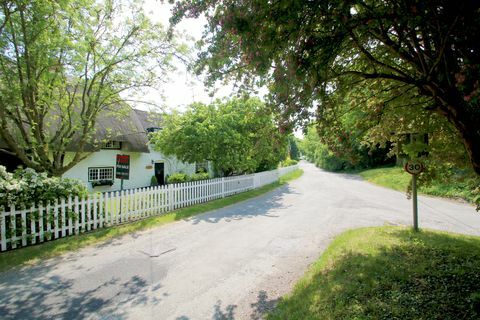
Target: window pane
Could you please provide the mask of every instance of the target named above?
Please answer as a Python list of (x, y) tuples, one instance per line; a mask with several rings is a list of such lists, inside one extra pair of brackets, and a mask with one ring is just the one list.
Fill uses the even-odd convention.
[(113, 175), (114, 169), (111, 167), (105, 167), (101, 168), (89, 168), (88, 174), (89, 180), (90, 181), (111, 180), (113, 180)]

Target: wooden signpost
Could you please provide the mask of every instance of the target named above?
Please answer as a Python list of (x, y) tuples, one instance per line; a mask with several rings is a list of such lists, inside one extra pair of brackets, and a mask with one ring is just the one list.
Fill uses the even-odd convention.
[(424, 171), (424, 165), (420, 162), (415, 160), (411, 160), (406, 163), (404, 167), (405, 170), (412, 175), (412, 190), (413, 212), (413, 222), (414, 230), (418, 232), (418, 213), (417, 190), (417, 178), (420, 173)]

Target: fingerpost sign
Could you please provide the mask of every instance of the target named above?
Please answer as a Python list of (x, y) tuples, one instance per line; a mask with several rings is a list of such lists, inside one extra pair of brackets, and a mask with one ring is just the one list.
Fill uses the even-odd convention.
[(423, 163), (419, 162), (420, 161), (411, 160), (406, 163), (404, 167), (405, 171), (412, 175), (412, 191), (413, 213), (413, 222), (414, 230), (418, 232), (418, 211), (417, 190), (417, 178), (420, 173), (424, 171), (425, 167), (424, 167)]

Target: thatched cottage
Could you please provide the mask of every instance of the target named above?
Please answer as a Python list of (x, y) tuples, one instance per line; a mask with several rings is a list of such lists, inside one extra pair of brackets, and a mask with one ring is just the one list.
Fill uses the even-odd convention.
[[(130, 160), (129, 169), (129, 179), (123, 181), (123, 189), (137, 188), (150, 186), (153, 182), (157, 184), (164, 184), (168, 175), (177, 172), (182, 172), (190, 175), (196, 172), (200, 167), (205, 168), (206, 164), (194, 164), (184, 163), (173, 157), (167, 157), (152, 148), (149, 143), (148, 134), (161, 129), (161, 120), (158, 114), (126, 107), (120, 112), (106, 112), (98, 117), (94, 134), (96, 143), (87, 146), (83, 151), (91, 153), (88, 157), (63, 174), (63, 177), (83, 180), (90, 191), (97, 191), (101, 192), (121, 190), (121, 180), (116, 178), (116, 165), (117, 155), (128, 155)], [(22, 162), (2, 152), (0, 163), (11, 170)], [(75, 150), (75, 142), (70, 147), (72, 154)], [(69, 157), (69, 152), (65, 155)]]
[(123, 189), (151, 186), (153, 176), (158, 184), (164, 184), (167, 176), (176, 172), (181, 172), (192, 175), (202, 164), (194, 164), (184, 163), (173, 157), (166, 157), (160, 152), (154, 150), (150, 145), (148, 139), (148, 134), (161, 129), (161, 120), (157, 114), (131, 108), (128, 115), (103, 117), (98, 120), (96, 135), (104, 141), (91, 155), (66, 172), (63, 177), (80, 179), (86, 183), (91, 191), (111, 191), (120, 190), (120, 180), (115, 178), (116, 158), (118, 154), (130, 156), (130, 168), (129, 179), (124, 181)]

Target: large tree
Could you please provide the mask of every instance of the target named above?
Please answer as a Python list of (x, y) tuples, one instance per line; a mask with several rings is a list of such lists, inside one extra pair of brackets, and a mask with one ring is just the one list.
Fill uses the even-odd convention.
[(153, 134), (150, 141), (158, 150), (167, 155), (174, 155), (182, 161), (191, 163), (195, 162), (212, 161), (215, 169), (225, 175), (271, 169), (276, 168), (280, 160), (285, 157), (287, 140), (285, 136), (279, 133), (278, 129), (270, 112), (258, 98), (248, 98), (244, 97), (215, 102), (209, 105), (198, 103), (191, 104), (184, 113), (174, 113), (165, 115), (162, 130)]
[(288, 123), (307, 117), (309, 107), (317, 107), (319, 118), (335, 105), (328, 102), (328, 96), (334, 91), (356, 86), (365, 86), (372, 81), (387, 88), (391, 94), (386, 101), (402, 96), (414, 98), (405, 102), (409, 114), (423, 116), (426, 112), (439, 114), (450, 122), (456, 129), (476, 173), (480, 175), (480, 89), (479, 85), (480, 65), (480, 2), (473, 0), (458, 1), (442, 0), (423, 1), (417, 0), (381, 1), (377, 0), (325, 1), (290, 0), (269, 1), (253, 0), (202, 0), (177, 2), (172, 23), (176, 23), (183, 17), (197, 17), (204, 13), (208, 22), (196, 71), (207, 71), (211, 82), (227, 76), (248, 84), (269, 85), (271, 101), (283, 114)]
[[(161, 26), (152, 24), (144, 14), (140, 1), (107, 0), (103, 1), (89, 0), (14, 0), (2, 1), (0, 19), (0, 139), (4, 147), (1, 151), (13, 154), (29, 167), (59, 176), (87, 156), (86, 147), (99, 143), (95, 139), (95, 127), (100, 113), (117, 112), (125, 105), (124, 92), (137, 91), (148, 86), (154, 86), (169, 68), (169, 61), (175, 53), (175, 45), (167, 40)], [(66, 156), (67, 151), (74, 151), (71, 157)]]

